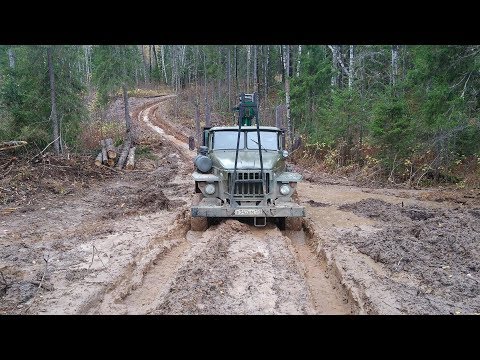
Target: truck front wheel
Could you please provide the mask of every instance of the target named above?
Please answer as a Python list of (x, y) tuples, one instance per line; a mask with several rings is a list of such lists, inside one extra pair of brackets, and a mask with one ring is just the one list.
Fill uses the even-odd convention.
[[(207, 230), (208, 226), (208, 218), (206, 217), (191, 217), (191, 230), (194, 231), (203, 231)], [(192, 205), (198, 205), (204, 197), (202, 193), (196, 193), (192, 201)]]
[(203, 231), (207, 230), (208, 226), (208, 218), (206, 217), (192, 217), (191, 220), (191, 230), (194, 231)]
[(283, 217), (277, 219), (277, 226), (278, 226), (280, 230), (289, 230), (298, 231), (302, 230), (302, 218), (298, 217)]

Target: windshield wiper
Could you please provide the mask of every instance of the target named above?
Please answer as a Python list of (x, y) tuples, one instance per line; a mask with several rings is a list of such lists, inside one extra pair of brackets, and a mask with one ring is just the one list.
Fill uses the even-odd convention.
[[(262, 146), (264, 145), (260, 145), (262, 149), (266, 151), (266, 152), (271, 151), (275, 151), (277, 150), (267, 149)], [(249, 139), (252, 141), (258, 145), (260, 144), (256, 141), (252, 139)]]

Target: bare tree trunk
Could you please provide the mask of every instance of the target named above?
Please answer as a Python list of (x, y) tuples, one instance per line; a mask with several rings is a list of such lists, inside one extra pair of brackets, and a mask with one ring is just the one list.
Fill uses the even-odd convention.
[(338, 61), (339, 55), (339, 46), (337, 45), (331, 45), (333, 46), (329, 46), (332, 52), (332, 72), (331, 83), (332, 87), (337, 87), (339, 84), (339, 71), (338, 67), (339, 59)]
[(61, 141), (59, 133), (59, 124), (57, 115), (56, 102), (55, 84), (54, 73), (52, 58), (52, 48), (51, 46), (47, 48), (47, 52), (49, 75), (50, 81), (51, 103), (51, 117), (52, 121), (53, 137), (54, 141), (53, 142), (55, 155), (59, 155), (60, 151), (60, 143)]
[(157, 76), (161, 77), (159, 73), (159, 69), (158, 58), (157, 54), (156, 47), (157, 46), (153, 45), (153, 52), (155, 63), (155, 67), (157, 74)]
[(222, 100), (221, 91), (221, 83), (223, 71), (221, 71), (222, 55), (222, 46), (220, 46), (218, 47), (219, 55), (219, 63), (217, 67), (217, 76), (218, 94), (217, 105), (220, 112), (221, 109)]
[(349, 52), (349, 68), (348, 85), (349, 89), (352, 89), (353, 85), (354, 73), (354, 45), (350, 45)]
[(91, 73), (92, 75), (91, 66), (91, 47), (90, 45), (86, 45), (84, 46), (85, 62), (85, 76), (87, 85), (89, 86), (91, 81)]
[(8, 50), (9, 66), (10, 68), (14, 69), (15, 67), (15, 59), (14, 52), (12, 48), (9, 48)]
[(197, 59), (198, 61), (199, 46), (195, 44), (194, 63), (195, 81), (195, 101), (198, 107), (199, 102), (198, 87), (198, 64)]
[(211, 104), (207, 104), (206, 113), (206, 118), (205, 125), (206, 127), (210, 127), (211, 125), (211, 109), (212, 105)]
[(177, 91), (176, 70), (176, 63), (177, 65), (176, 58), (176, 53), (177, 47), (176, 45), (172, 45), (171, 50), (171, 72), (172, 70), (171, 77), (171, 84), (176, 93)]
[(165, 80), (165, 84), (168, 85), (168, 81), (166, 69), (165, 62), (165, 60), (164, 45), (161, 45), (161, 49), (162, 67), (163, 71)]
[(186, 50), (186, 45), (182, 45), (180, 48), (180, 60), (179, 79), (179, 87), (182, 88), (184, 87), (185, 83), (185, 70)]
[(229, 111), (230, 111), (232, 107), (231, 100), (231, 49), (229, 46), (228, 51), (228, 68), (227, 72), (228, 82), (228, 107)]
[(123, 92), (123, 96), (125, 113), (126, 130), (126, 134), (128, 141), (131, 141), (132, 136), (131, 133), (131, 120), (129, 111), (129, 107), (128, 94), (127, 89), (125, 83), (122, 87)]
[(302, 46), (300, 44), (298, 47), (298, 53), (297, 66), (296, 77), (299, 77), (300, 73), (301, 57), (302, 50)]
[(208, 96), (207, 85), (207, 81), (206, 62), (206, 54), (205, 49), (203, 49), (204, 61), (204, 89), (205, 109), (205, 124), (208, 128), (210, 122), (209, 113)]
[(258, 77), (257, 50), (257, 45), (253, 45), (253, 68), (253, 76), (254, 88), (254, 92), (258, 92), (259, 91), (258, 86)]
[(141, 48), (143, 62), (144, 78), (145, 85), (147, 82), (147, 67), (145, 55), (144, 50), (144, 46), (140, 44)]
[(268, 90), (268, 77), (269, 53), (269, 45), (266, 45), (265, 65), (264, 70), (264, 97), (265, 101), (267, 100)]
[(282, 83), (286, 82), (285, 81), (285, 64), (284, 49), (284, 45), (279, 45), (280, 47), (280, 55), (282, 74)]
[(285, 82), (286, 105), (287, 123), (290, 140), (290, 144), (293, 144), (293, 131), (291, 119), (290, 114), (290, 65), (289, 67), (290, 59), (290, 45), (286, 45), (285, 58), (286, 67)]
[(398, 54), (399, 46), (397, 45), (392, 45), (391, 52), (391, 83), (394, 87), (395, 86), (397, 81), (398, 75)]
[(154, 45), (149, 45), (149, 75), (148, 79), (149, 77), (149, 83), (151, 83), (152, 75), (152, 46)]
[(283, 109), (283, 105), (279, 105), (275, 107), (275, 126), (278, 128), (282, 128), (282, 121)]
[(234, 55), (235, 73), (235, 97), (238, 96), (239, 85), (238, 80), (238, 54), (237, 45), (234, 45)]
[(200, 118), (200, 114), (199, 105), (196, 101), (195, 106), (195, 128), (196, 134), (195, 138), (197, 143), (200, 145), (201, 143), (201, 137)]
[(250, 57), (251, 45), (247, 45), (247, 63), (246, 76), (247, 80), (246, 89), (247, 93), (249, 93), (250, 85)]

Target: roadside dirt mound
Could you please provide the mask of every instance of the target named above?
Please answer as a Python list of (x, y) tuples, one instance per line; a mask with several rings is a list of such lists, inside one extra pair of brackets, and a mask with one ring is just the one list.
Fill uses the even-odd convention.
[(247, 225), (234, 220), (229, 220), (206, 231), (200, 241), (193, 244), (188, 257), (177, 273), (169, 293), (158, 309), (157, 313), (165, 314), (300, 314), (313, 312), (305, 279), (299, 273), (295, 260), (279, 230), (275, 228), (253, 229)]
[(406, 218), (413, 220), (424, 220), (435, 217), (435, 213), (425, 208), (408, 206), (404, 207), (400, 204), (393, 204), (377, 199), (370, 198), (351, 204), (345, 204), (338, 207), (338, 210), (351, 211), (357, 215), (364, 216), (374, 220), (379, 220), (387, 222), (392, 221), (402, 221)]
[(74, 193), (80, 189), (87, 189), (94, 183), (112, 177), (112, 173), (107, 170), (101, 169), (93, 165), (93, 158), (84, 156), (72, 156), (68, 159), (59, 157), (50, 157), (49, 154), (45, 154), (42, 160), (37, 162), (30, 162), (31, 157), (25, 156), (10, 164), (0, 175), (0, 206), (13, 203), (20, 205), (30, 205), (36, 202), (37, 199), (46, 195), (68, 195)]
[(109, 195), (111, 200), (108, 206), (111, 210), (102, 215), (103, 219), (115, 218), (119, 216), (128, 216), (145, 214), (162, 210), (174, 210), (187, 203), (181, 200), (169, 200), (160, 187), (153, 184), (136, 188), (126, 185), (111, 189), (105, 189), (104, 192)]
[(393, 205), (377, 199), (367, 199), (353, 204), (340, 206), (339, 209), (352, 211), (356, 214), (384, 221), (379, 225), (382, 229), (365, 237), (355, 233), (344, 234), (344, 240), (354, 244), (358, 250), (384, 265), (395, 274), (403, 272), (414, 275), (418, 282), (418, 287), (403, 292), (403, 302), (410, 313), (480, 313), (480, 245), (478, 241), (480, 234), (480, 226), (476, 210), (452, 209), (426, 209)]

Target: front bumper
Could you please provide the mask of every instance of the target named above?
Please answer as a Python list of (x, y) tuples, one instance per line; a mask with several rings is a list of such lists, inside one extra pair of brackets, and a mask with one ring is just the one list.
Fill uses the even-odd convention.
[(191, 211), (192, 217), (225, 217), (229, 218), (252, 217), (305, 217), (305, 209), (304, 207), (291, 202), (286, 202), (270, 206), (243, 206), (233, 207), (227, 204), (222, 206), (210, 203), (204, 199), (198, 205), (192, 206)]

